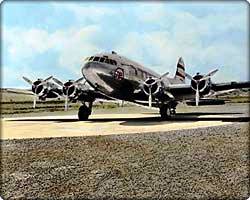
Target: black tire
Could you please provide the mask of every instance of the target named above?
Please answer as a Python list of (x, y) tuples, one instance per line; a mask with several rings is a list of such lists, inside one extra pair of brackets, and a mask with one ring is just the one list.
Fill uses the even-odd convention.
[(161, 108), (160, 106), (160, 111), (161, 119), (163, 120), (170, 119), (174, 114), (174, 112), (173, 114), (169, 106), (165, 105), (164, 104)]
[(78, 113), (78, 117), (79, 121), (84, 121), (88, 120), (89, 115), (91, 114), (91, 110), (85, 105), (82, 105), (79, 109)]
[(164, 120), (168, 119), (167, 111), (167, 107), (168, 106), (164, 105), (160, 107), (160, 111), (161, 119)]

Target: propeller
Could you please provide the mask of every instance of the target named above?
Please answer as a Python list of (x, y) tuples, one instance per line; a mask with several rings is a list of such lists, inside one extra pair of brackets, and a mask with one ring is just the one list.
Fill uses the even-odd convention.
[(36, 102), (38, 97), (43, 94), (44, 89), (44, 85), (46, 85), (53, 77), (54, 76), (49, 76), (49, 77), (43, 80), (42, 79), (38, 79), (38, 80), (33, 82), (28, 78), (24, 76), (23, 77), (23, 78), (26, 82), (32, 86), (32, 91), (34, 96), (33, 99), (33, 108), (37, 107), (36, 106)]
[[(148, 95), (148, 105), (151, 109), (152, 106), (152, 102), (153, 96), (154, 95), (159, 92), (159, 91), (163, 84), (164, 84), (162, 79), (170, 73), (168, 72), (166, 72), (158, 78), (150, 77), (142, 83), (142, 87), (144, 91), (145, 94)], [(173, 95), (169, 92), (165, 91), (165, 92), (170, 98), (174, 98)], [(168, 84), (169, 84), (169, 82), (166, 78), (165, 83)]]
[[(58, 78), (53, 78), (53, 79), (58, 85), (62, 87), (63, 92), (65, 99), (65, 111), (69, 110), (68, 109), (69, 97), (73, 95), (74, 94), (76, 90), (76, 86), (83, 80), (84, 80), (84, 77), (82, 77), (76, 80), (77, 81), (72, 81), (70, 80), (64, 83), (57, 79)], [(85, 85), (86, 81), (85, 79), (85, 82), (82, 84)]]
[(211, 71), (210, 72), (203, 76), (197, 74), (197, 75), (193, 77), (187, 73), (185, 73), (185, 76), (196, 84), (196, 88), (195, 101), (197, 107), (199, 105), (200, 93), (201, 92), (205, 90), (205, 87), (200, 90), (199, 91), (199, 86), (202, 81), (206, 81), (212, 77), (218, 70), (219, 69), (215, 69)]

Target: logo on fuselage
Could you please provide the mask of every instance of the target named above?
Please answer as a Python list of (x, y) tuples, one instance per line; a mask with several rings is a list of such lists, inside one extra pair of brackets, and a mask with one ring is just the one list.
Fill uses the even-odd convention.
[(124, 78), (124, 70), (120, 68), (117, 68), (114, 73), (114, 78), (117, 80), (123, 80)]

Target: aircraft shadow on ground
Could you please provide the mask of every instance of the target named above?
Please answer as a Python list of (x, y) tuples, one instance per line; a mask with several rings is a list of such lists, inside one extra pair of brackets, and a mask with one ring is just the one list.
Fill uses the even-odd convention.
[[(194, 113), (178, 113), (173, 117), (169, 119), (165, 120), (163, 120), (158, 116), (154, 116), (150, 117), (136, 118), (105, 118), (89, 119), (88, 122), (92, 123), (99, 122), (103, 122), (122, 121), (119, 125), (134, 126), (139, 126), (156, 125), (160, 123), (167, 123), (184, 122), (209, 121), (213, 121), (234, 122), (250, 122), (250, 117), (248, 116), (241, 116), (245, 113), (228, 113), (222, 112), (218, 113), (206, 112), (198, 112)], [(78, 122), (78, 119), (69, 119), (65, 118), (63, 119), (59, 119), (55, 117), (56, 118), (44, 119), (31, 119), (33, 118), (27, 119), (19, 119), (9, 120), (12, 121), (37, 121), (52, 122), (59, 123)], [(205, 117), (205, 115), (216, 115), (213, 117)], [(228, 116), (215, 116), (217, 115), (226, 115)], [(240, 116), (231, 116), (234, 115), (238, 115), (240, 114), (242, 115)], [(230, 118), (228, 115), (231, 115)], [(199, 117), (202, 116), (202, 118)]]

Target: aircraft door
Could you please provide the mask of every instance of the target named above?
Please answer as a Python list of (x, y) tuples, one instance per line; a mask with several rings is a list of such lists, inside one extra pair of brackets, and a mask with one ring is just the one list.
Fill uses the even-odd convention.
[(123, 65), (124, 73), (124, 78), (126, 79), (130, 79), (129, 66), (127, 65)]

